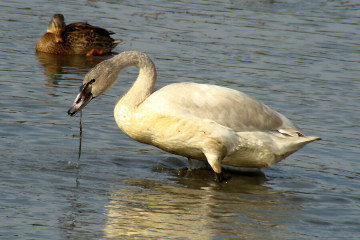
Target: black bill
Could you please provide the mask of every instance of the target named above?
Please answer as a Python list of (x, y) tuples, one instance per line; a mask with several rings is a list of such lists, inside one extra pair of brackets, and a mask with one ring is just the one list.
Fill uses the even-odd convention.
[(86, 83), (81, 86), (78, 94), (73, 104), (68, 111), (68, 115), (73, 116), (88, 104), (93, 98), (91, 91), (91, 86), (90, 88), (89, 83)]

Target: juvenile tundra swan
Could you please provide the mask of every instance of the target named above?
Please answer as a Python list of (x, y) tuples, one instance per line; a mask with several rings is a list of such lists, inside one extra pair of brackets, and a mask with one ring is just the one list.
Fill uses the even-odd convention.
[(135, 66), (140, 70), (137, 79), (132, 86), (117, 103), (114, 110), (115, 120), (120, 129), (128, 136), (137, 141), (155, 146), (165, 151), (192, 159), (207, 161), (215, 172), (217, 182), (225, 181), (222, 171), (221, 164), (242, 167), (264, 168), (269, 167), (293, 153), (308, 143), (320, 139), (319, 137), (307, 136), (300, 132), (290, 120), (274, 110), (241, 92), (220, 86), (187, 82), (170, 84), (153, 93), (156, 77), (156, 70), (154, 64), (146, 54), (135, 51), (126, 51), (98, 64), (86, 74), (82, 85), (73, 105), (67, 112), (72, 117), (94, 98), (98, 97), (112, 87), (116, 81), (121, 70), (130, 66)]

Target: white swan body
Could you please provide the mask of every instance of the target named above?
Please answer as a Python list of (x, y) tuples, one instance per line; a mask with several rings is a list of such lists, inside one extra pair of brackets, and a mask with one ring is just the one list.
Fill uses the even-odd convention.
[(131, 138), (137, 141), (155, 146), (168, 152), (194, 159), (208, 161), (220, 181), (222, 180), (221, 169), (221, 164), (242, 167), (262, 168), (271, 166), (307, 144), (321, 138), (306, 136), (300, 132), (293, 123), (284, 116), (245, 94), (231, 89), (213, 85), (190, 83), (179, 83), (168, 85), (153, 93), (156, 76), (155, 66), (146, 54), (134, 51), (122, 52), (114, 57), (99, 64), (86, 75), (80, 92), (68, 113), (73, 115), (88, 103), (91, 99), (104, 93), (113, 85), (122, 69), (129, 66), (136, 66), (139, 70), (138, 78), (128, 92), (117, 103), (114, 110), (115, 119), (120, 129)]

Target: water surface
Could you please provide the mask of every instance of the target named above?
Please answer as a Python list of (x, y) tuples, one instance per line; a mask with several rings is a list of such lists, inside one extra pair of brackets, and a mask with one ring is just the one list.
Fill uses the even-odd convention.
[[(0, 5), (0, 44), (2, 52), (0, 56), (0, 162), (0, 239), (130, 239), (134, 238), (221, 239), (358, 239), (360, 234), (360, 169), (359, 165), (360, 121), (359, 46), (360, 32), (360, 5), (355, 1), (211, 1), (151, 1), (150, 5), (141, 1), (3, 1)], [(259, 171), (238, 169), (225, 171), (233, 177), (227, 184), (215, 184), (211, 170), (203, 166), (190, 173), (185, 172), (188, 160), (130, 140), (118, 129), (112, 115), (115, 102), (136, 78), (136, 69), (132, 68), (122, 73), (117, 84), (107, 93), (89, 104), (84, 111), (82, 119), (83, 127), (81, 157), (79, 161), (79, 117), (70, 118), (65, 114), (76, 94), (86, 72), (96, 64), (109, 57), (58, 57), (45, 54), (35, 54), (34, 47), (37, 40), (45, 31), (53, 13), (64, 13), (66, 22), (85, 21), (116, 32), (115, 37), (124, 39), (115, 51), (134, 50), (144, 51), (152, 57), (158, 69), (158, 87), (171, 83), (185, 81), (216, 84), (240, 90), (258, 99), (292, 119), (305, 133), (322, 137), (322, 141), (310, 144), (270, 169)]]

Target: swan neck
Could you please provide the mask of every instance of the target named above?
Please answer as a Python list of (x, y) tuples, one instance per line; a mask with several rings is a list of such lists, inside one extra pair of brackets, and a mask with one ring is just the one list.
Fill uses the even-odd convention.
[(138, 76), (136, 80), (128, 91), (123, 97), (121, 101), (126, 103), (129, 107), (137, 107), (149, 96), (150, 96), (153, 91), (156, 80), (156, 70), (154, 65), (150, 58), (146, 54), (138, 52), (129, 51), (123, 53), (118, 56), (121, 59), (114, 59), (116, 67), (114, 67), (120, 71), (122, 69), (130, 66), (134, 66), (138, 68), (139, 72)]

